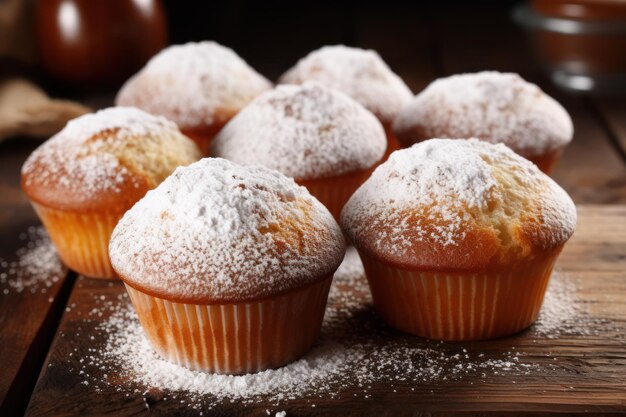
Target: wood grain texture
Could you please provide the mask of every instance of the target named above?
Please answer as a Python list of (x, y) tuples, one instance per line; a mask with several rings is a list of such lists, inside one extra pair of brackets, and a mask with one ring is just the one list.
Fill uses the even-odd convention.
[[(276, 406), (264, 400), (246, 407), (226, 402), (204, 412), (203, 416), (248, 415), (266, 415), (264, 410), (286, 410), (289, 416), (324, 415), (360, 416), (371, 415), (448, 415), (453, 412), (517, 415), (554, 412), (571, 413), (626, 413), (626, 281), (623, 274), (626, 250), (626, 206), (581, 206), (579, 225), (575, 236), (568, 244), (557, 266), (560, 279), (576, 281), (576, 300), (585, 306), (591, 318), (585, 321), (587, 327), (585, 333), (561, 335), (554, 339), (526, 331), (513, 336), (492, 341), (461, 344), (472, 354), (484, 353), (485, 357), (496, 359), (512, 349), (523, 353), (524, 360), (551, 370), (522, 376), (494, 375), (487, 378), (471, 374), (458, 381), (409, 381), (395, 384), (375, 383), (369, 390), (370, 398), (354, 397), (361, 390), (355, 386), (340, 386), (338, 399), (306, 398), (291, 400)], [(97, 323), (86, 320), (89, 311), (98, 306), (99, 298), (112, 299), (125, 290), (119, 283), (79, 279), (70, 299), (71, 310), (65, 314), (27, 412), (28, 416), (62, 415), (66, 416), (109, 415), (123, 416), (140, 415), (199, 415), (197, 411), (176, 400), (162, 400), (171, 393), (147, 389), (134, 392), (111, 385), (99, 392), (81, 383), (84, 379), (79, 373), (81, 359), (91, 354), (89, 349), (102, 345), (102, 335), (92, 330)], [(369, 306), (351, 318), (350, 326), (370, 327), (384, 335), (380, 343), (407, 338), (413, 348), (428, 347), (451, 353), (459, 349), (459, 345), (452, 343), (437, 344), (418, 338), (408, 337), (387, 328)]]
[[(67, 270), (57, 276), (58, 281), (49, 288), (32, 293), (29, 289), (19, 292), (5, 284), (0, 285), (0, 415), (19, 415), (26, 406), (36, 379), (69, 294), (69, 280), (64, 286)], [(0, 257), (9, 264), (17, 260), (16, 250), (25, 245), (25, 241), (18, 237), (30, 227), (40, 223), (19, 188), (19, 167), (36, 143), (13, 141), (0, 145), (0, 226), (2, 241), (0, 248)], [(0, 274), (10, 274), (10, 266), (0, 266)]]
[(600, 97), (592, 99), (597, 108), (601, 118), (604, 120), (607, 129), (613, 137), (616, 145), (620, 149), (622, 158), (626, 158), (626, 97)]
[(577, 202), (610, 204), (626, 202), (626, 164), (617, 151), (601, 125), (590, 109), (590, 104), (581, 98), (561, 96), (556, 97), (565, 106), (573, 119), (575, 132), (573, 141), (567, 146), (560, 160), (556, 166), (552, 176), (572, 197)]

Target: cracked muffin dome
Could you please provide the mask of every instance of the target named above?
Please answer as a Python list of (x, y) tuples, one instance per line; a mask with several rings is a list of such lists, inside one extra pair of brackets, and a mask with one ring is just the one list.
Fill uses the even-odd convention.
[(289, 84), (301, 84), (307, 81), (316, 81), (328, 87), (344, 92), (372, 112), (386, 125), (390, 124), (402, 108), (408, 104), (413, 95), (408, 87), (387, 65), (376, 51), (350, 47), (341, 45), (323, 47), (310, 53), (280, 77), (279, 82)]
[(204, 152), (212, 136), (232, 117), (255, 97), (272, 86), (270, 82), (252, 68), (232, 50), (211, 40), (168, 47), (152, 58), (145, 67), (127, 81), (118, 94), (116, 100), (117, 105), (138, 107), (150, 113), (164, 116), (177, 123), (183, 132), (195, 139)]
[(70, 121), (63, 130), (36, 149), (25, 162), (22, 169), (22, 187), (52, 240), (60, 257), (67, 266), (80, 274), (94, 278), (116, 278), (108, 254), (108, 246), (111, 233), (117, 222), (126, 211), (149, 190), (156, 186), (179, 166), (189, 164), (201, 158), (200, 151), (192, 140), (182, 134), (174, 123), (160, 116), (154, 116), (135, 108), (116, 107), (85, 115)]
[(42, 145), (29, 156), (22, 168), (22, 187), (31, 200), (51, 208), (81, 212), (88, 212), (101, 209), (128, 208), (150, 189), (155, 187), (179, 166), (189, 164), (201, 158), (200, 152), (194, 143), (180, 132), (174, 123), (162, 117), (151, 115), (135, 108), (115, 107), (82, 116), (69, 122), (63, 130)]
[(576, 219), (576, 208), (567, 193), (533, 164), (518, 155), (502, 144), (495, 145), (475, 139), (431, 139), (404, 150), (394, 152), (353, 195), (342, 212), (341, 223), (344, 230), (359, 250), (380, 261), (400, 267), (431, 271), (476, 271), (508, 265), (560, 247), (573, 235)]
[(110, 245), (110, 255), (114, 268), (127, 285), (150, 295), (185, 303), (216, 303), (249, 301), (271, 296), (315, 283), (332, 275), (343, 259), (345, 244), (340, 228), (326, 208), (292, 180), (277, 172), (263, 167), (242, 167), (220, 158), (206, 158), (187, 167), (178, 169), (158, 187), (149, 193), (124, 215), (114, 230)]
[(527, 82), (517, 74), (486, 71), (477, 73), (456, 75), (436, 80), (414, 98), (398, 115), (393, 124), (393, 130), (396, 137), (406, 146), (434, 137), (445, 138), (460, 138), (475, 137), (491, 143), (503, 143), (519, 154), (534, 162), (545, 172), (549, 173), (563, 148), (572, 140), (573, 126), (570, 116), (560, 104), (535, 85)]
[(262, 165), (279, 171), (298, 180), (305, 180), (330, 177), (370, 168), (382, 159), (386, 146), (385, 133), (379, 121), (368, 111), (348, 96), (315, 83), (306, 83), (302, 86), (282, 85), (262, 94), (230, 121), (213, 141), (211, 154), (244, 165)]

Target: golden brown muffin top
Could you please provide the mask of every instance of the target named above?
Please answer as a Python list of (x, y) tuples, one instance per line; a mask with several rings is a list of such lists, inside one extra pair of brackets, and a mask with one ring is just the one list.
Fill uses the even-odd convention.
[(535, 85), (525, 81), (517, 74), (492, 71), (456, 75), (436, 80), (414, 98), (398, 115), (393, 124), (393, 131), (397, 138), (407, 146), (433, 137), (444, 138), (462, 138), (475, 137), (491, 143), (503, 143), (522, 156), (529, 157), (538, 156), (561, 148), (571, 141), (573, 134), (572, 121), (564, 108)]
[(342, 261), (346, 246), (341, 230), (327, 209), (302, 187), (278, 172), (262, 167), (242, 167), (220, 158), (206, 158), (187, 167), (178, 169), (158, 187), (151, 191), (123, 216), (114, 231), (110, 243), (110, 255), (113, 268), (126, 283), (146, 293), (177, 302), (196, 303), (227, 303), (253, 300), (300, 288), (332, 275)]
[(279, 82), (286, 84), (301, 84), (307, 81), (314, 81), (347, 94), (376, 115), (384, 125), (390, 125), (398, 113), (412, 99), (412, 94), (405, 82), (389, 68), (376, 51), (344, 46), (336, 45), (323, 47), (310, 53), (299, 61), (280, 78)]
[(573, 235), (576, 222), (576, 208), (567, 193), (533, 164), (501, 144), (495, 145), (474, 139), (431, 139), (404, 150), (394, 152), (354, 194), (343, 209), (341, 221), (344, 230), (357, 247), (380, 260), (401, 267), (432, 271), (476, 271), (509, 264), (561, 246)]
[(149, 61), (145, 67), (127, 81), (118, 94), (116, 101), (117, 105), (138, 107), (150, 113), (164, 116), (173, 121), (183, 130), (206, 128), (215, 125), (221, 126), (261, 92), (271, 88), (272, 84), (252, 68), (232, 50), (212, 41), (205, 41), (171, 46), (163, 50)]
[(115, 107), (82, 116), (69, 122), (63, 130), (36, 149), (28, 158), (22, 168), (22, 187), (30, 199), (48, 207), (72, 211), (93, 211), (108, 207), (124, 208), (132, 204), (172, 173), (176, 167), (189, 164), (201, 158), (201, 154), (194, 143), (180, 132), (174, 123), (162, 117), (150, 115), (136, 108)]
[(212, 143), (211, 155), (224, 158), (241, 165), (262, 165), (299, 180), (326, 178), (370, 168), (383, 157), (388, 142), (383, 127), (374, 115), (350, 97), (338, 91), (327, 88), (319, 84), (308, 82), (302, 85), (282, 85), (262, 94), (247, 106), (224, 127)]

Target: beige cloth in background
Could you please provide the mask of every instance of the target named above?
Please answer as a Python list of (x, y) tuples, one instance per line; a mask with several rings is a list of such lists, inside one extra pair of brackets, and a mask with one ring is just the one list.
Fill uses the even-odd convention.
[[(56, 133), (64, 127), (67, 121), (92, 110), (82, 105), (69, 101), (51, 99), (38, 87), (26, 79), (17, 77), (7, 78), (4, 74), (0, 79), (0, 141), (12, 136), (30, 136), (45, 139)], [(35, 2), (31, 0), (0, 0), (0, 58), (9, 62), (16, 62), (26, 65), (32, 64), (35, 60), (33, 7)]]
[(19, 78), (0, 80), (0, 141), (11, 136), (23, 135), (43, 138), (47, 138), (61, 130), (69, 120), (91, 111), (88, 107), (71, 101), (50, 99), (45, 92), (29, 81)]

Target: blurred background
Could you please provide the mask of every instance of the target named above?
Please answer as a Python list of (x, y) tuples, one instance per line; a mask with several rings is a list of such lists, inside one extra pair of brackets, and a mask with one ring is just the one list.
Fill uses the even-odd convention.
[[(626, 2), (622, 0), (445, 1), (404, 2), (395, 0), (375, 1), (258, 2), (241, 0), (225, 1), (185, 2), (170, 0), (5, 0), (0, 3), (0, 51), (4, 70), (24, 70), (57, 93), (64, 94), (70, 86), (77, 92), (113, 91), (155, 53), (167, 44), (212, 39), (231, 47), (267, 76), (273, 79), (306, 53), (323, 45), (340, 43), (377, 49), (392, 66), (420, 87), (419, 81), (431, 74), (489, 68), (529, 72), (542, 67), (556, 84), (570, 90), (614, 94), (626, 91)], [(454, 56), (465, 61), (462, 68), (450, 60)]]
[(626, 202), (626, 0), (412, 1), (385, 0), (292, 2), (247, 0), (190, 2), (170, 0), (0, 0), (0, 172), (5, 159), (23, 160), (38, 142), (26, 146), (23, 139), (46, 139), (76, 115), (111, 104), (120, 85), (165, 45), (210, 39), (231, 47), (261, 73), (273, 80), (310, 51), (324, 45), (340, 43), (377, 50), (388, 64), (417, 93), (436, 78), (457, 73), (485, 70), (513, 71), (538, 84), (565, 106), (575, 120), (576, 136), (553, 175), (579, 202)]

